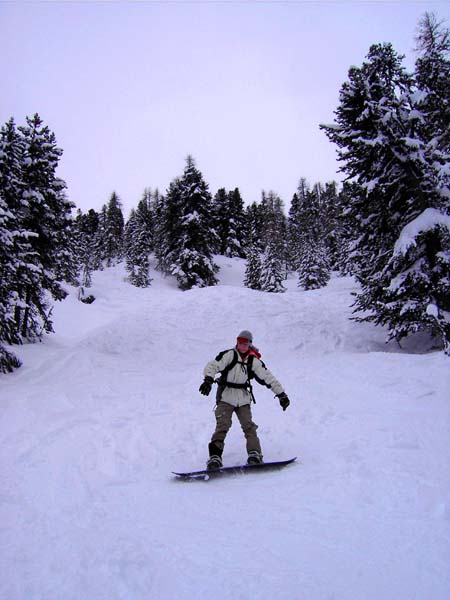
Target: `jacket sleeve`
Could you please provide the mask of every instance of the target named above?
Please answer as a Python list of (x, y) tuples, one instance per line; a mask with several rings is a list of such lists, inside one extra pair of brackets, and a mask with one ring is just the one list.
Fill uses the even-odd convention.
[(277, 395), (284, 392), (284, 388), (262, 361), (256, 358), (253, 361), (252, 369), (256, 380), (260, 383), (268, 387)]
[(222, 352), (214, 359), (207, 363), (203, 371), (204, 377), (210, 377), (214, 378), (216, 374), (220, 372), (228, 365), (232, 362), (234, 355), (234, 350), (227, 350), (229, 351)]

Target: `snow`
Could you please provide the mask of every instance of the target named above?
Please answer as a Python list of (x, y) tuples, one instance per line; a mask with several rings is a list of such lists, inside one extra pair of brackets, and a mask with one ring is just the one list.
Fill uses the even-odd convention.
[(434, 208), (427, 208), (416, 218), (404, 227), (394, 247), (394, 256), (405, 254), (410, 247), (416, 244), (415, 240), (419, 234), (429, 230), (431, 230), (438, 226), (447, 227), (450, 231), (450, 215), (447, 215)]
[[(295, 276), (286, 282), (286, 294), (263, 293), (241, 287), (245, 266), (243, 260), (214, 257), (221, 268), (219, 286), (180, 292), (173, 279), (152, 271), (153, 286), (143, 290), (126, 284), (122, 265), (93, 274), (95, 303), (87, 305), (77, 301), (74, 289), (65, 301), (55, 305), (53, 315), (57, 333), (46, 337), (44, 343), (20, 347), (17, 352), (25, 366), (0, 380), (0, 466), (2, 477), (0, 492), (0, 598), (10, 600), (100, 600), (195, 599), (214, 597), (230, 600), (356, 600), (445, 600), (450, 597), (450, 463), (450, 388), (448, 358), (433, 350), (422, 334), (403, 348), (384, 344), (385, 332), (370, 325), (348, 321), (355, 283), (351, 278), (333, 278), (326, 288), (307, 292), (298, 290)], [(255, 384), (257, 402), (253, 410), (267, 461), (299, 456), (299, 463), (282, 471), (190, 483), (176, 481), (170, 471), (202, 469), (213, 424), (213, 399), (198, 394), (204, 364), (219, 351), (232, 346), (236, 333), (245, 327), (251, 330), (268, 366), (284, 385), (292, 403), (284, 413), (270, 391)], [(243, 437), (236, 421), (228, 437), (224, 457), (226, 465), (245, 460)]]
[(437, 306), (435, 304), (431, 303), (427, 305), (426, 313), (431, 316), (432, 316), (437, 319), (439, 318), (439, 310)]

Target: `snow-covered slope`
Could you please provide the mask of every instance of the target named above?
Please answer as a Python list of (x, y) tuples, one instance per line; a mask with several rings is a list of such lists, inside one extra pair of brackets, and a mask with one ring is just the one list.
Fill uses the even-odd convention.
[[(173, 282), (156, 274), (151, 288), (143, 290), (127, 285), (121, 266), (94, 274), (93, 305), (78, 303), (75, 293), (54, 308), (56, 333), (40, 344), (23, 347), (18, 352), (25, 365), (12, 375), (0, 378), (0, 524), (0, 598), (7, 600), (191, 600), (209, 598), (252, 600), (447, 600), (450, 596), (450, 390), (448, 358), (438, 352), (423, 353), (423, 340), (403, 349), (385, 345), (382, 330), (348, 321), (354, 281), (335, 277), (326, 289), (302, 293), (290, 279), (287, 294), (266, 294), (242, 288), (243, 261), (221, 258), (220, 287), (179, 292)], [(202, 468), (214, 422), (213, 399), (198, 394), (204, 364), (220, 350), (233, 346), (237, 332), (250, 328), (268, 366), (283, 383), (292, 403), (284, 414), (268, 389), (257, 386), (255, 413), (266, 461), (297, 456), (301, 462), (283, 471), (192, 483), (175, 481), (170, 471)], [(236, 421), (227, 441), (224, 458), (227, 465), (245, 460), (244, 439)]]

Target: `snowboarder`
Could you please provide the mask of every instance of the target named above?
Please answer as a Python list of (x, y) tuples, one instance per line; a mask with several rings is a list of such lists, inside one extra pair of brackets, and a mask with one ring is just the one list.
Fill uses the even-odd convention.
[(246, 444), (248, 456), (247, 464), (255, 464), (263, 462), (263, 458), (259, 439), (256, 432), (258, 426), (252, 421), (251, 401), (254, 400), (250, 381), (253, 377), (261, 384), (271, 389), (279, 400), (281, 406), (285, 411), (290, 403), (289, 399), (281, 384), (266, 367), (257, 348), (253, 344), (253, 337), (251, 331), (245, 330), (238, 334), (236, 347), (220, 352), (216, 358), (208, 363), (204, 369), (204, 380), (200, 386), (199, 390), (201, 394), (208, 396), (214, 382), (215, 375), (222, 373), (218, 382), (217, 403), (215, 410), (216, 428), (209, 444), (209, 458), (207, 462), (207, 469), (214, 469), (222, 467), (222, 455), (226, 436), (232, 424), (232, 416), (235, 411), (239, 420), (246, 439)]

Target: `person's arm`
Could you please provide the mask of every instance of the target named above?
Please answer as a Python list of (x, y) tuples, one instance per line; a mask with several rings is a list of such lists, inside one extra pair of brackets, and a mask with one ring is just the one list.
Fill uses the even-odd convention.
[(252, 369), (254, 373), (256, 380), (271, 389), (279, 400), (280, 404), (284, 412), (290, 404), (289, 398), (285, 392), (283, 387), (263, 362), (255, 358), (253, 361)]
[(211, 390), (214, 380), (215, 375), (223, 370), (226, 366), (230, 364), (233, 359), (234, 354), (234, 350), (230, 350), (221, 353), (214, 359), (212, 361), (208, 362), (203, 371), (204, 376), (204, 380), (199, 388), (199, 392), (204, 395), (208, 396)]

